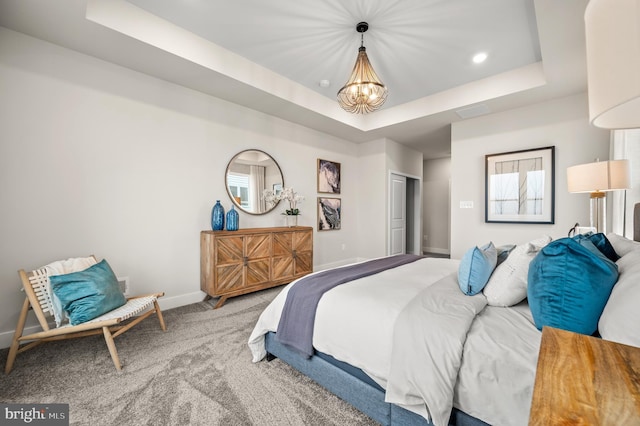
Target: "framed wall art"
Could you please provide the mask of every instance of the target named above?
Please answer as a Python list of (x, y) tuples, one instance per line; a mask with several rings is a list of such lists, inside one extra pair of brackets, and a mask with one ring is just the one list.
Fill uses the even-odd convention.
[(337, 230), (341, 229), (341, 198), (318, 197), (318, 231)]
[(555, 177), (554, 172), (555, 146), (487, 155), (485, 157), (485, 222), (508, 223), (548, 224), (554, 224), (555, 192)]
[(341, 190), (341, 168), (340, 163), (330, 161), (321, 159), (317, 159), (317, 188), (319, 193), (325, 193), (340, 194)]

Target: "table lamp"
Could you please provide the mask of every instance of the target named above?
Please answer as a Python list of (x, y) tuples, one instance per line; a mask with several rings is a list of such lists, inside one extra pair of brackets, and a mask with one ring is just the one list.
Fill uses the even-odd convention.
[(586, 51), (587, 61), (588, 92), (590, 121), (594, 126), (609, 129), (640, 128), (640, 0), (590, 0), (585, 11)]
[(601, 161), (574, 166), (567, 168), (567, 177), (568, 191), (571, 193), (590, 193), (590, 226), (596, 229), (597, 232), (601, 232), (606, 234), (606, 197), (605, 192), (616, 190), (630, 189), (630, 169), (629, 160), (613, 160), (599, 162)]

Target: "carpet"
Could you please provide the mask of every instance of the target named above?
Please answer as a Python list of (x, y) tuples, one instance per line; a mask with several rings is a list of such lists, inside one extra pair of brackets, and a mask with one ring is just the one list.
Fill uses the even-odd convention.
[[(276, 288), (230, 299), (220, 309), (214, 310), (206, 301), (164, 311), (167, 332), (162, 332), (155, 317), (151, 317), (115, 340), (123, 367), (120, 373), (115, 369), (102, 336), (47, 343), (17, 356), (12, 372), (8, 375), (0, 374), (0, 401), (4, 403), (68, 403), (71, 425), (376, 425), (374, 421), (279, 360), (252, 363), (247, 341), (260, 313), (281, 289)], [(0, 351), (0, 362), (4, 370), (8, 348)]]

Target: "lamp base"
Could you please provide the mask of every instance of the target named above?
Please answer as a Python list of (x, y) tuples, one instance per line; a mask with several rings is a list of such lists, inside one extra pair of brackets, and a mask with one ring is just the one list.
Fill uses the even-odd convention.
[(596, 229), (596, 232), (601, 233), (606, 233), (606, 197), (605, 193), (600, 191), (590, 193), (590, 226)]

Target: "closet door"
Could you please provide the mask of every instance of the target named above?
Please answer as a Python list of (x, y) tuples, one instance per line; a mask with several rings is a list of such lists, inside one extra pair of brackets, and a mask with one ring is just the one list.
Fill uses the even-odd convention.
[(407, 224), (406, 209), (406, 177), (400, 175), (392, 174), (390, 180), (390, 255), (404, 254), (406, 251), (406, 228)]

